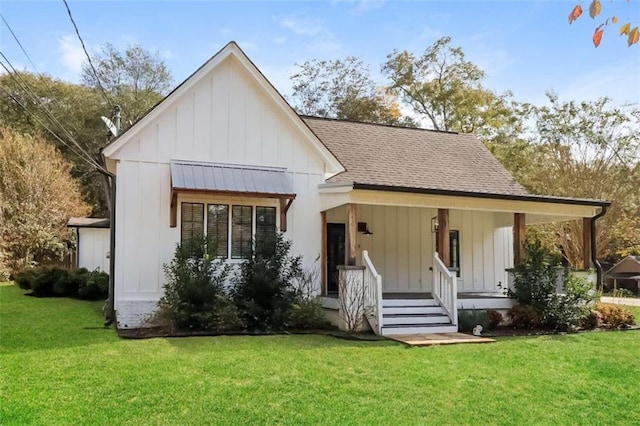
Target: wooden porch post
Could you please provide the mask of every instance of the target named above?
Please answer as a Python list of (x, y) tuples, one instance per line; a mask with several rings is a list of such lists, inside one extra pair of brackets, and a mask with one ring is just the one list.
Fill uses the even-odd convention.
[(591, 265), (591, 237), (592, 239), (591, 230), (591, 218), (583, 218), (582, 224), (583, 228), (583, 239), (582, 243), (583, 247), (583, 256), (582, 268), (587, 271)]
[(345, 264), (348, 266), (352, 266), (356, 265), (356, 246), (357, 224), (357, 205), (352, 203), (346, 205), (347, 213), (346, 235), (345, 248)]
[(513, 240), (514, 262), (514, 266), (520, 265), (524, 262), (525, 258), (525, 213), (514, 213)]
[(451, 265), (450, 240), (449, 213), (449, 209), (438, 209), (438, 228), (437, 235), (439, 252), (439, 256), (445, 266), (450, 267)]
[(321, 214), (321, 295), (326, 296), (327, 294), (327, 225), (327, 215), (326, 211), (322, 211)]

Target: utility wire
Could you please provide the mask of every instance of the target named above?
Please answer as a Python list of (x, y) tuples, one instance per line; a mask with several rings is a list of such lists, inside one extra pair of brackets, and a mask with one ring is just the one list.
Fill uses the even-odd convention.
[[(10, 25), (1, 13), (0, 17), (12, 35), (14, 39), (32, 66), (34, 71), (39, 75), (42, 75), (22, 44)], [(56, 95), (51, 98), (63, 109), (65, 108), (61, 101)], [(46, 84), (47, 88), (51, 90), (53, 86), (47, 82), (46, 76), (43, 80), (43, 83)], [(71, 123), (72, 129), (79, 133), (79, 130), (75, 124)], [(11, 65), (11, 64), (5, 56), (5, 60)], [(88, 149), (88, 146), (84, 145), (85, 150)], [(50, 114), (53, 115), (53, 113)]]
[(35, 72), (36, 71), (37, 73), (37, 68), (35, 64), (30, 57), (12, 29), (11, 27), (2, 14), (0, 14), (0, 17), (9, 30), (14, 39), (32, 66)]
[(97, 72), (94, 66), (90, 56), (87, 50), (84, 42), (81, 36), (78, 28), (70, 10), (67, 0), (63, 0), (70, 19), (75, 29), (76, 34), (78, 38), (81, 43), (83, 50), (88, 60), (91, 69), (96, 79), (98, 85), (105, 99), (110, 106), (113, 107), (113, 102), (109, 98), (101, 82)]
[(22, 78), (5, 55), (0, 50), (0, 56), (10, 65), (12, 72), (0, 60), (0, 65), (5, 69), (18, 85), (22, 89), (26, 91), (31, 97), (35, 103), (40, 105), (51, 122), (57, 125), (75, 145), (79, 151), (83, 153), (86, 159), (88, 159), (97, 166), (100, 166), (75, 139), (71, 133), (66, 128), (53, 114), (42, 101), (38, 96)]
[[(0, 85), (0, 90), (5, 93), (8, 97), (18, 105), (26, 112), (35, 119), (38, 124), (39, 124), (45, 129), (54, 137), (73, 152), (81, 158), (86, 161), (87, 161), (74, 147), (70, 145), (65, 141), (55, 132), (40, 119), (36, 114), (31, 111), (7, 89), (2, 85)], [(94, 167), (96, 167), (94, 163), (89, 164)]]

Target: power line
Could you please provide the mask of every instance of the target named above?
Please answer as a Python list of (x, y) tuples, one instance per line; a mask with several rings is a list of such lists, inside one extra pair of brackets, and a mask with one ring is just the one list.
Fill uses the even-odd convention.
[(94, 161), (89, 161), (80, 153), (72, 146), (65, 141), (39, 118), (36, 114), (31, 111), (2, 85), (0, 85), (0, 90), (5, 93), (8, 97), (18, 105), (26, 112), (34, 118), (38, 124), (39, 124), (45, 129), (54, 137), (73, 152), (90, 165), (99, 169), (104, 170), (104, 168)]
[(17, 43), (28, 60), (31, 64), (35, 72), (36, 71), (37, 73), (37, 68), (35, 64), (30, 57), (12, 29), (11, 27), (2, 14), (0, 14), (0, 17), (9, 30), (14, 39)]
[(95, 77), (99, 87), (105, 99), (109, 105), (113, 107), (113, 102), (111, 102), (101, 82), (97, 72), (89, 55), (84, 42), (81, 36), (78, 28), (70, 10), (67, 0), (63, 0), (70, 19), (75, 29), (76, 34), (80, 42), (84, 52), (87, 58), (91, 69)]
[(35, 103), (40, 105), (51, 122), (58, 126), (84, 155), (88, 159), (93, 163), (98, 164), (75, 139), (71, 133), (66, 128), (53, 114), (42, 101), (38, 95), (31, 89), (27, 82), (22, 79), (22, 78), (5, 55), (0, 50), (0, 56), (10, 65), (12, 72), (0, 61), (0, 65), (5, 69), (21, 89), (25, 90), (31, 97)]
[[(0, 17), (12, 35), (15, 41), (18, 45), (28, 60), (31, 64), (35, 72), (43, 78), (42, 82), (46, 85), (49, 90), (53, 89), (52, 81), (48, 82), (46, 76), (45, 76), (39, 72), (38, 68), (35, 64), (19, 39), (8, 22), (1, 13)], [(63, 110), (65, 107), (57, 96), (53, 96), (52, 98)], [(71, 123), (72, 129), (79, 133), (79, 130), (75, 124)], [(11, 64), (4, 54), (3, 56), (11, 67)], [(88, 146), (85, 145), (84, 148), (88, 150)], [(12, 65), (12, 67), (15, 72), (15, 69)], [(49, 114), (53, 116), (52, 112)], [(25, 84), (27, 83), (23, 81)]]

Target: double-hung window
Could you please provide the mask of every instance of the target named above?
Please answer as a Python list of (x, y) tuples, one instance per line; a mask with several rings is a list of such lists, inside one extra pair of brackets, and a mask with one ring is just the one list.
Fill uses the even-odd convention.
[(244, 205), (218, 204), (209, 204), (182, 202), (181, 207), (181, 240), (183, 244), (193, 238), (199, 238), (206, 237), (209, 242), (214, 244), (216, 256), (221, 258), (240, 259), (246, 258), (251, 255), (253, 240), (258, 244), (274, 241), (276, 233), (276, 207)]

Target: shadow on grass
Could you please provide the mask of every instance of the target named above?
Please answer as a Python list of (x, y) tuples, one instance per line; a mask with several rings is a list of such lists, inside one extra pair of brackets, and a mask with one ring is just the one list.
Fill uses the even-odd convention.
[(118, 340), (114, 328), (106, 328), (102, 327), (104, 319), (102, 309), (105, 302), (90, 302), (66, 298), (43, 298), (27, 297), (24, 291), (14, 286), (0, 286), (0, 353), (6, 354), (84, 346), (108, 342), (114, 342)]

